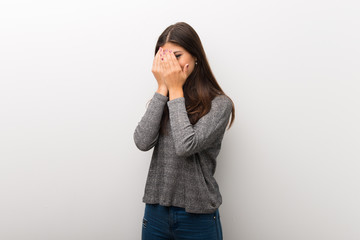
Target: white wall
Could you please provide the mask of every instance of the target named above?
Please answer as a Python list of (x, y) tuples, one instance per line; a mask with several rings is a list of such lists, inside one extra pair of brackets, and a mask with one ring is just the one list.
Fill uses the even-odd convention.
[(290, 1), (283, 0), (221, 1), (83, 1), (79, 0), (53, 1), (6, 0), (0, 2), (0, 240), (91, 240), (140, 239), (144, 206), (141, 201), (151, 152), (143, 153), (136, 149), (131, 136), (156, 88), (151, 69), (154, 47), (158, 36), (167, 26), (178, 21), (188, 22), (196, 29), (202, 40), (213, 70), (220, 84), (236, 105), (236, 120), (233, 127), (225, 136), (216, 174), (224, 200), (220, 209), (225, 239), (230, 240), (355, 240), (360, 239), (360, 175), (359, 150), (360, 62), (359, 3), (355, 1), (312, 0)]

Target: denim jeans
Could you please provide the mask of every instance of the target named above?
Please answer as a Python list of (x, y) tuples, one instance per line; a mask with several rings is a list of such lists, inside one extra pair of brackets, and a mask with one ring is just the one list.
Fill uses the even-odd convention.
[(156, 204), (146, 204), (145, 208), (145, 212), (143, 220), (142, 233), (142, 240), (216, 240), (222, 240), (222, 230), (218, 208), (214, 213), (208, 214), (201, 214), (187, 213), (184, 208), (174, 207), (167, 207)]

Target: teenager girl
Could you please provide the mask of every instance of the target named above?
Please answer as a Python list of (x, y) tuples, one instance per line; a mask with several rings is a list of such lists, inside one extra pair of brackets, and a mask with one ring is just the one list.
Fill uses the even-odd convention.
[(160, 35), (156, 44), (152, 72), (158, 84), (158, 88), (151, 100), (144, 115), (135, 130), (134, 139), (136, 146), (143, 151), (147, 151), (154, 147), (143, 198), (143, 202), (146, 203), (142, 229), (142, 240), (188, 239), (217, 240), (222, 239), (222, 231), (219, 214), (219, 210), (222, 200), (218, 185), (214, 177), (217, 157), (221, 148), (221, 144), (227, 125), (231, 126), (234, 119), (234, 105), (230, 98), (226, 96), (217, 82), (211, 70), (199, 37), (193, 28), (184, 22), (180, 22), (170, 26)]

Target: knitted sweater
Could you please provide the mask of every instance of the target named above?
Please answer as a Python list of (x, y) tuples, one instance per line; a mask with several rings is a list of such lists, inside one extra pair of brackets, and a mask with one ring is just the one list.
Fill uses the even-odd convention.
[[(193, 125), (190, 122), (186, 110), (184, 97), (178, 98), (168, 101), (168, 97), (155, 93), (149, 104), (145, 113), (135, 130), (134, 135), (134, 140), (137, 147), (143, 151), (147, 151), (154, 147), (143, 198), (143, 203), (158, 204), (165, 206), (175, 206), (184, 208), (188, 213), (212, 213), (221, 205), (222, 199), (217, 182), (214, 177), (216, 165), (216, 157), (218, 156), (225, 131), (232, 109), (232, 102), (227, 96), (223, 95), (215, 97), (212, 101), (211, 110)], [(167, 104), (169, 109), (169, 119), (167, 129), (168, 133), (164, 135), (159, 133), (160, 124), (165, 104)]]

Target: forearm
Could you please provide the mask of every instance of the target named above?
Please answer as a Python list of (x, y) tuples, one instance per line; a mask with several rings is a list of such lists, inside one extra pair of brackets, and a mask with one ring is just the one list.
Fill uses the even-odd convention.
[(203, 149), (207, 148), (224, 134), (232, 109), (232, 103), (227, 97), (219, 97), (212, 101), (212, 105), (211, 109), (208, 113), (198, 120), (196, 124), (192, 125), (190, 122), (186, 109), (184, 97), (168, 101), (170, 123), (173, 137), (176, 154), (180, 156), (187, 156), (203, 150)]
[(155, 94), (151, 100), (145, 113), (135, 130), (134, 135), (134, 140), (137, 147), (141, 150), (146, 151), (152, 148), (155, 144), (157, 140), (159, 132), (161, 119), (162, 117), (164, 107), (168, 99), (167, 97), (160, 94), (155, 93)]

